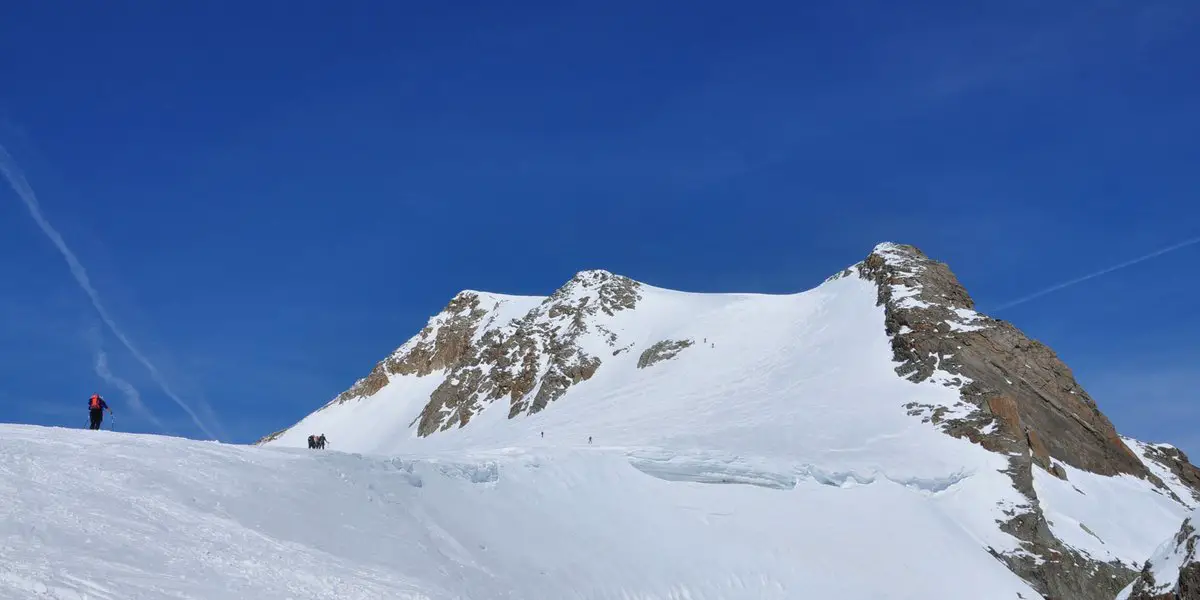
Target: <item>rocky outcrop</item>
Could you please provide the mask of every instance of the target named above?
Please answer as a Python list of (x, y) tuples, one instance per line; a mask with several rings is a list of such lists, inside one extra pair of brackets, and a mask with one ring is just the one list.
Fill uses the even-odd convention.
[[(473, 416), (491, 402), (505, 398), (509, 400), (509, 418), (539, 412), (564, 395), (569, 388), (591, 378), (601, 366), (601, 358), (590, 355), (579, 346), (580, 337), (594, 330), (609, 347), (617, 348), (618, 335), (605, 326), (605, 319), (637, 306), (640, 284), (626, 277), (599, 270), (581, 272), (518, 319), (497, 323), (498, 306), (507, 300), (472, 291), (461, 292), (412, 339), (374, 366), (370, 372), (319, 410), (376, 395), (395, 376), (424, 376), (441, 371), (446, 377), (431, 394), (427, 404), (410, 425), (416, 425), (420, 437), (468, 423)], [(284, 430), (258, 440), (260, 444), (278, 438)], [(614, 356), (630, 348), (631, 344), (613, 351)]]
[(1029, 432), (1045, 446), (1045, 456), (1077, 468), (1104, 475), (1125, 473), (1141, 477), (1152, 477), (1140, 460), (1125, 446), (1110, 421), (1051, 349), (1027, 336), (1010, 324), (975, 312), (972, 298), (945, 264), (931, 260), (913, 246), (883, 244), (858, 266), (862, 275), (878, 284), (878, 302), (886, 307), (885, 326), (890, 337), (899, 375), (917, 383), (938, 375), (946, 383), (960, 386), (962, 399), (972, 407), (990, 414), (997, 406), (996, 398), (1003, 398), (995, 435), (1029, 438)]
[(1032, 469), (1037, 467), (1065, 480), (1067, 473), (1061, 464), (1103, 475), (1127, 474), (1147, 479), (1169, 493), (1166, 485), (1125, 445), (1111, 423), (1054, 352), (1008, 323), (977, 313), (972, 298), (945, 264), (934, 261), (913, 246), (882, 244), (857, 267), (859, 274), (877, 284), (877, 302), (885, 308), (885, 328), (890, 337), (898, 375), (914, 382), (930, 382), (958, 388), (960, 401), (953, 406), (909, 405), (908, 411), (954, 436), (963, 438), (1010, 457), (1009, 476), (1029, 501), (1023, 508), (1012, 510), (1001, 528), (1021, 541), (1025, 552), (996, 556), (1048, 598), (1067, 600), (1088, 600), (1113, 597), (1135, 574), (1125, 565), (1096, 562), (1063, 545), (1050, 531), (1033, 487)]
[(372, 396), (388, 384), (391, 375), (427, 375), (435, 371), (450, 368), (458, 364), (471, 350), (471, 341), (482, 319), (489, 313), (481, 305), (481, 297), (478, 293), (464, 291), (456, 295), (439, 314), (430, 321), (417, 336), (388, 357), (375, 365), (371, 372), (333, 400), (326, 407)]
[(643, 369), (665, 360), (669, 360), (677, 355), (683, 350), (693, 345), (694, 341), (689, 339), (687, 340), (665, 340), (657, 342), (645, 350), (639, 357), (636, 368)]
[(601, 366), (601, 358), (586, 353), (576, 342), (594, 327), (610, 347), (616, 344), (617, 336), (603, 327), (603, 315), (610, 316), (636, 306), (639, 284), (630, 279), (602, 271), (586, 271), (580, 273), (517, 322), (486, 331), (475, 344), (470, 341), (475, 332), (469, 325), (479, 318), (473, 314), (452, 334), (439, 338), (418, 357), (417, 364), (448, 370), (446, 378), (432, 394), (430, 400), (414, 421), (421, 436), (467, 424), (474, 414), (492, 402), (506, 397), (509, 402), (508, 418), (539, 412), (564, 395), (569, 388), (591, 378)]
[(1197, 561), (1196, 549), (1197, 543), (1197, 533), (1194, 527), (1193, 519), (1186, 519), (1177, 534), (1156, 553), (1145, 565), (1134, 582), (1121, 592), (1118, 600), (1200, 600), (1200, 565)]

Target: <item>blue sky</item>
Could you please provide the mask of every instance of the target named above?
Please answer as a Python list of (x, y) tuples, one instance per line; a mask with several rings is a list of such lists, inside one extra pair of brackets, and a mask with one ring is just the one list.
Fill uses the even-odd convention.
[[(113, 334), (17, 194), (0, 191), (0, 421), (84, 426), (83, 400), (96, 389), (113, 399), (118, 428), (245, 442), (290, 424), (344, 389), (418, 329), (460, 288), (545, 295), (582, 268), (606, 268), (660, 286), (697, 291), (791, 292), (810, 288), (885, 240), (914, 244), (951, 266), (984, 310), (1200, 235), (1200, 78), (1200, 5), (1185, 0), (1077, 3), (906, 3), (856, 1), (823, 3), (613, 2), (462, 3), (414, 8), (414, 3), (195, 3), (13, 4), (0, 24), (0, 139), (35, 190), (43, 214), (86, 268), (92, 288), (137, 355)], [(1199, 279), (1200, 245), (1192, 245), (996, 312), (1057, 350), (1123, 432), (1200, 452)], [(158, 421), (130, 408), (132, 389)]]

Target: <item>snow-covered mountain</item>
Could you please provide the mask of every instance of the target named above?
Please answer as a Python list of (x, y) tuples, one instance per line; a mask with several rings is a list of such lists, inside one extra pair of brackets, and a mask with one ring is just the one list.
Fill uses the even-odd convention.
[[(1141, 564), (1200, 501), (1200, 473), (1179, 451), (1122, 437), (1053, 351), (1003, 321), (981, 315), (950, 269), (911, 246), (884, 243), (859, 262), (807, 292), (785, 295), (687, 293), (663, 289), (603, 271), (583, 271), (548, 297), (512, 296), (475, 291), (460, 292), (420, 332), (375, 366), (368, 376), (300, 422), (259, 442), (267, 447), (303, 447), (309, 433), (326, 433), (334, 449), (382, 455), (568, 446), (621, 457), (648, 476), (674, 481), (743, 483), (771, 488), (784, 495), (821, 486), (839, 489), (901, 488), (973, 540), (978, 553), (990, 554), (1046, 598), (1078, 599), (1111, 598), (1132, 580)], [(837, 530), (862, 534), (864, 513), (846, 511), (828, 515), (798, 513), (792, 522), (799, 531), (814, 520), (837, 522)], [(866, 512), (891, 510), (883, 503)]]

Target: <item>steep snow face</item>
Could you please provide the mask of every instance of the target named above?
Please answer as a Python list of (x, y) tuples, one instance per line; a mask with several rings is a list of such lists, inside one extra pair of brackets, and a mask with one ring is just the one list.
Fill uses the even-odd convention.
[(1041, 469), (1033, 470), (1035, 490), (1047, 522), (1053, 534), (1066, 545), (1094, 560), (1102, 562), (1119, 562), (1131, 570), (1137, 570), (1162, 541), (1164, 533), (1174, 531), (1189, 511), (1175, 499), (1169, 497), (1149, 481), (1124, 474), (1111, 477), (1098, 475), (1060, 464), (1067, 476), (1065, 481)]
[(1009, 600), (1038, 598), (1037, 594), (978, 547), (976, 539), (943, 515), (924, 489), (883, 482), (845, 486), (808, 481), (784, 491), (769, 485), (713, 485), (689, 482), (720, 477), (755, 479), (756, 467), (700, 456), (659, 466), (659, 476), (647, 475), (619, 454), (593, 446), (374, 458), (332, 452), (231, 446), (172, 438), (0, 425), (0, 598), (276, 599), (309, 600), (473, 600), (523, 598), (680, 600), (834, 598), (886, 600), (903, 598)]

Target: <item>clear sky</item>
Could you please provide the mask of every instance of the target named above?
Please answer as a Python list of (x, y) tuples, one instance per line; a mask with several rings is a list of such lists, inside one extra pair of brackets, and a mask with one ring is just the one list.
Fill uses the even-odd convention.
[[(1200, 451), (1199, 245), (1189, 245), (1016, 304), (1010, 303), (1200, 235), (1200, 4), (1189, 0), (1073, 2), (637, 2), (598, 3), (226, 2), (9, 3), (0, 22), (0, 142), (33, 186), (45, 223), (6, 185), (0, 197), (0, 421), (86, 426), (85, 398), (98, 389), (115, 405), (117, 428), (246, 442), (292, 423), (352, 384), (463, 288), (546, 295), (580, 269), (605, 268), (655, 285), (693, 291), (800, 292), (863, 257), (881, 240), (911, 243), (951, 265), (979, 304), (1056, 349), (1123, 433)], [(85, 271), (100, 313), (43, 224), (54, 229)]]

